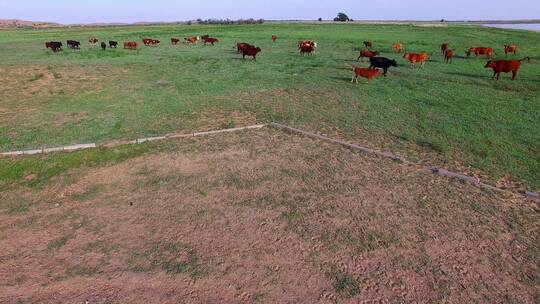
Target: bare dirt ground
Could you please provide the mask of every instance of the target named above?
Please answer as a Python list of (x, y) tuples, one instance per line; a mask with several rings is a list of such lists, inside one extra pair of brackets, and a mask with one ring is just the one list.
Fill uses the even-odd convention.
[(523, 200), (492, 194), (450, 179), (423, 174), (417, 169), (310, 139), (268, 129), (177, 141), (175, 150), (132, 159), (113, 166), (81, 169), (59, 177), (43, 189), (17, 189), (1, 194), (0, 198), (10, 202), (0, 213), (0, 303), (190, 303), (538, 303), (540, 298), (540, 214), (537, 206)]

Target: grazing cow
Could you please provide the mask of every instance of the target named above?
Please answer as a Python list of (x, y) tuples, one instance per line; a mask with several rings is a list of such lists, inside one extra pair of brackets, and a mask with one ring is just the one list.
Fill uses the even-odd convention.
[(92, 37), (88, 40), (91, 45), (95, 45), (98, 41), (99, 40), (94, 37)]
[(180, 42), (180, 39), (176, 38), (171, 38), (171, 44), (176, 45)]
[(106, 50), (107, 45), (106, 44), (105, 42), (101, 42), (100, 47), (101, 45), (102, 50)]
[(109, 41), (109, 47), (112, 48), (117, 48), (118, 44), (118, 42), (116, 41)]
[(307, 54), (312, 55), (314, 53), (315, 49), (314, 45), (307, 43), (306, 44), (302, 44), (300, 47), (300, 53), (303, 57), (307, 52)]
[(449, 43), (444, 43), (442, 44), (441, 45), (441, 52), (443, 55), (443, 56), (445, 55), (445, 51), (449, 48)]
[(372, 41), (363, 41), (364, 46), (367, 48), (371, 48), (373, 44)]
[(466, 56), (469, 57), (473, 52), (475, 55), (475, 57), (478, 57), (480, 55), (485, 55), (489, 58), (491, 58), (493, 54), (493, 49), (488, 47), (472, 47), (467, 50), (466, 52)]
[(210, 37), (208, 34), (206, 35), (200, 36), (200, 39), (203, 40)]
[(138, 45), (137, 42), (124, 42), (124, 49), (127, 49), (136, 50)]
[(79, 41), (71, 40), (67, 40), (67, 44), (69, 48), (74, 49), (80, 49), (80, 43)]
[(236, 44), (237, 54), (238, 54), (242, 53), (242, 49), (250, 47), (253, 48), (255, 48), (255, 46), (244, 42), (240, 42), (242, 43), (238, 43)]
[(191, 44), (196, 45), (197, 43), (200, 39), (200, 37), (196, 36), (191, 36), (193, 37), (188, 37), (184, 38), (184, 42), (188, 44)]
[(255, 47), (250, 45), (244, 45), (241, 49), (242, 54), (244, 60), (246, 56), (252, 56), (254, 61), (256, 61), (256, 57), (259, 52), (261, 52), (261, 50), (259, 47)]
[(397, 67), (397, 63), (396, 60), (391, 60), (387, 58), (383, 57), (370, 57), (370, 67), (368, 68), (382, 68), (384, 73), (382, 75), (386, 76), (388, 68), (394, 66), (392, 67)]
[(367, 78), (368, 84), (371, 80), (371, 79), (378, 75), (381, 72), (377, 69), (365, 68), (357, 67), (353, 67), (354, 75), (352, 78), (351, 83), (355, 83), (354, 82), (358, 83), (358, 77), (362, 77)]
[(362, 63), (364, 57), (371, 58), (379, 55), (380, 53), (378, 51), (362, 50), (359, 55), (357, 59), (357, 62), (359, 59)]
[(428, 57), (427, 53), (423, 52), (421, 53), (405, 53), (403, 57), (411, 63), (412, 67), (415, 67), (417, 62), (421, 62), (421, 66), (423, 69), (426, 59), (427, 61)]
[(51, 42), (45, 42), (46, 48), (49, 48), (54, 52), (62, 51), (62, 46), (64, 45), (60, 42), (51, 41)]
[(401, 52), (403, 49), (403, 44), (399, 43), (397, 43), (392, 45), (392, 49), (393, 49), (395, 53), (401, 53)]
[(491, 68), (494, 72), (492, 79), (499, 80), (500, 73), (503, 72), (505, 73), (512, 72), (512, 76), (511, 80), (514, 80), (516, 77), (521, 65), (521, 62), (524, 60), (530, 61), (530, 57), (526, 57), (518, 60), (517, 59), (511, 60), (490, 60), (486, 63), (485, 68)]
[(271, 37), (273, 42), (277, 42), (275, 41), (279, 38), (275, 35), (271, 35), (273, 36)]
[(445, 63), (452, 63), (453, 59), (454, 55), (455, 57), (455, 53), (454, 51), (450, 49), (446, 49), (444, 53), (444, 59)]
[(220, 41), (216, 38), (206, 37), (204, 39), (203, 37), (204, 43), (204, 45), (208, 45), (206, 44), (209, 43), (212, 45), (215, 45), (213, 44)]
[(509, 53), (513, 53), (515, 55), (519, 50), (518, 46), (513, 44), (511, 45), (504, 45), (504, 51), (506, 56)]

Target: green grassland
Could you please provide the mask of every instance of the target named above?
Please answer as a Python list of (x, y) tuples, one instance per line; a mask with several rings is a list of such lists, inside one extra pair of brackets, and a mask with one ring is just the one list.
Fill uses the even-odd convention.
[[(466, 26), (422, 27), (406, 25), (316, 24), (270, 24), (227, 26), (143, 26), (33, 30), (0, 30), (0, 151), (150, 136), (169, 132), (215, 129), (259, 122), (281, 122), (399, 152), (411, 157), (426, 158), (430, 161), (482, 171), (494, 181), (506, 175), (524, 182), (533, 190), (540, 187), (540, 33)], [(503, 75), (499, 82), (490, 80), (491, 71), (484, 69), (486, 60), (456, 58), (451, 65), (444, 64), (438, 46), (448, 41), (461, 57), (469, 46), (493, 46), (497, 58), (531, 57), (531, 63), (524, 63), (516, 81), (510, 81), (510, 74)], [(351, 70), (363, 40), (371, 40), (383, 56), (397, 59), (399, 66), (391, 70), (391, 75), (375, 79), (371, 84), (350, 84)], [(160, 47), (141, 47), (137, 52), (119, 49), (103, 51), (85, 42), (92, 35), (101, 40), (139, 41), (142, 36), (162, 40)], [(426, 51), (432, 55), (424, 69), (413, 69), (398, 55), (391, 53), (391, 43), (402, 42), (407, 51)], [(221, 40), (216, 46), (170, 46), (170, 38), (209, 34)], [(235, 41), (251, 42), (263, 49), (257, 61), (241, 60), (233, 49)], [(66, 50), (58, 54), (45, 50), (44, 41), (82, 40), (81, 51)], [(299, 38), (318, 41), (319, 48), (315, 56), (300, 57), (295, 47)], [(2, 159), (0, 163), (0, 176), (11, 176), (9, 170), (14, 168), (23, 173), (23, 160)], [(522, 50), (518, 56), (504, 56), (502, 45), (510, 42), (518, 44)], [(271, 34), (279, 35), (279, 41), (272, 43)]]

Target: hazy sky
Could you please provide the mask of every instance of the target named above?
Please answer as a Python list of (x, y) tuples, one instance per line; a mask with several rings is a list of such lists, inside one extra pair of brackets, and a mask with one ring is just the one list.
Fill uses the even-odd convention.
[(155, 21), (179, 21), (192, 19), (225, 18), (236, 19), (243, 18), (284, 19), (329, 19), (334, 17), (339, 10), (358, 20), (381, 20), (398, 19), (431, 20), (444, 18), (449, 20), (478, 19), (519, 19), (540, 18), (540, 0), (534, 0), (381, 0), (364, 1), (358, 0), (190, 0), (26, 0), (0, 0), (0, 19), (21, 19), (37, 21), (51, 21), (65, 23), (118, 22)]

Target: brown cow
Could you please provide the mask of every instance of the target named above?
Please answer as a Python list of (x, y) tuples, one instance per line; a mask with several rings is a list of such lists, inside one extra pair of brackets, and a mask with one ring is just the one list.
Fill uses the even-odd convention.
[(446, 49), (444, 53), (444, 59), (445, 63), (452, 63), (453, 59), (454, 55), (455, 57), (455, 53), (454, 51), (450, 49)]
[(196, 45), (197, 43), (200, 39), (200, 37), (196, 36), (192, 36), (190, 37), (184, 38), (184, 43)]
[(243, 42), (236, 44), (237, 54), (240, 54), (242, 51), (242, 49), (250, 47), (252, 48), (256, 48), (254, 47), (256, 46)]
[(171, 44), (176, 45), (180, 42), (180, 39), (176, 38), (171, 38)]
[(300, 53), (303, 57), (307, 52), (307, 54), (312, 55), (314, 53), (315, 49), (314, 45), (313, 44), (305, 43), (307, 44), (302, 44), (300, 47)]
[(488, 47), (472, 47), (467, 50), (466, 52), (466, 56), (469, 57), (473, 52), (475, 55), (475, 57), (478, 57), (480, 55), (485, 55), (489, 58), (491, 58), (493, 54), (493, 49)]
[(421, 66), (423, 69), (426, 59), (427, 61), (428, 57), (427, 53), (423, 52), (421, 53), (405, 53), (403, 57), (411, 63), (412, 67), (415, 67), (417, 62), (421, 62)]
[(512, 76), (511, 80), (515, 79), (520, 68), (522, 60), (526, 60), (530, 62), (530, 57), (526, 57), (518, 60), (517, 59), (511, 60), (490, 60), (486, 63), (485, 68), (491, 68), (494, 72), (492, 79), (499, 80), (500, 74), (502, 72), (507, 73), (512, 71)]
[(504, 45), (504, 51), (506, 56), (509, 53), (513, 53), (515, 55), (519, 50), (518, 46), (514, 44), (510, 44), (512, 45)]
[(259, 52), (261, 52), (261, 50), (259, 47), (255, 47), (248, 44), (245, 44), (241, 49), (242, 54), (244, 60), (246, 56), (252, 56), (254, 61), (256, 61), (256, 57)]
[(123, 45), (124, 45), (124, 49), (127, 49), (136, 50), (138, 45), (137, 42), (124, 42)]
[(399, 43), (397, 43), (392, 45), (392, 49), (393, 49), (395, 53), (401, 53), (401, 52), (403, 49), (403, 44)]
[(379, 55), (380, 54), (379, 51), (362, 50), (361, 52), (360, 50), (359, 58), (358, 56), (357, 61), (360, 60), (362, 63), (364, 57), (369, 58), (371, 58)]
[(275, 41), (279, 38), (275, 35), (271, 35), (273, 36), (271, 37), (273, 42), (277, 42)]
[(441, 44), (441, 52), (443, 55), (444, 56), (446, 51), (449, 47), (449, 43), (445, 43)]
[(354, 76), (352, 78), (351, 83), (355, 83), (354, 82), (358, 83), (358, 77), (362, 77), (367, 78), (368, 84), (371, 80), (371, 79), (380, 74), (380, 73), (379, 69), (364, 68), (358, 67), (353, 67)]
[(204, 43), (205, 46), (208, 42), (209, 43), (212, 45), (215, 45), (213, 44), (220, 41), (217, 38), (205, 37), (203, 39)]
[(99, 40), (94, 37), (92, 37), (88, 40), (90, 44), (95, 45), (98, 41)]

